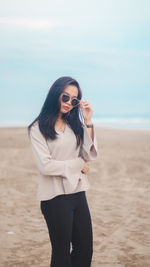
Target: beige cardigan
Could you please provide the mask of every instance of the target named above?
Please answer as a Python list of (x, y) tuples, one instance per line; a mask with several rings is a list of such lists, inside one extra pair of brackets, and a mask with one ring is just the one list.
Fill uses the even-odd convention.
[(94, 133), (94, 138), (93, 142), (85, 125), (84, 126), (84, 140), (83, 144), (76, 148), (76, 138), (74, 133), (67, 123), (64, 132), (58, 132), (58, 138), (54, 140), (47, 139), (47, 141), (40, 131), (39, 126), (37, 120), (32, 126), (30, 132), (30, 138), (33, 155), (36, 165), (39, 171), (39, 181), (37, 193), (37, 200), (48, 200), (53, 198), (58, 195), (63, 194), (68, 194), (86, 190), (90, 187), (88, 180), (86, 175), (81, 172), (83, 168), (84, 164), (83, 158), (88, 161), (96, 158), (97, 154), (97, 145), (95, 133), (95, 129), (93, 127)]

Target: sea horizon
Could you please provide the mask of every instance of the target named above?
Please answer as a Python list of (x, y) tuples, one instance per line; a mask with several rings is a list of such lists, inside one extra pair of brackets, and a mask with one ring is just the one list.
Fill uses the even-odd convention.
[[(120, 128), (139, 129), (150, 129), (150, 113), (147, 113), (143, 114), (124, 114), (120, 115), (114, 114), (101, 115), (95, 114), (93, 117), (93, 122), (95, 125), (96, 126), (108, 127), (115, 128)], [(18, 128), (22, 127), (26, 127), (36, 118), (31, 118), (31, 120), (30, 121), (26, 119), (26, 120), (22, 121), (24, 120), (15, 119), (12, 121), (11, 119), (11, 122), (7, 121), (3, 122), (0, 122), (0, 128), (13, 128), (17, 127)]]

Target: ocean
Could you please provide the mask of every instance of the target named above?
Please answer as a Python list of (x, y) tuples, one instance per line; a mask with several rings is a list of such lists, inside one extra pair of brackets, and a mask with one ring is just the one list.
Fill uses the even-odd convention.
[(110, 127), (123, 128), (144, 129), (150, 129), (150, 114), (130, 114), (130, 115), (125, 114), (123, 115), (98, 115), (94, 116), (94, 121), (96, 125), (106, 126)]
[[(131, 114), (125, 115), (127, 114), (121, 115), (116, 115), (109, 114), (111, 115), (94, 115), (93, 117), (93, 121), (95, 125), (107, 127), (123, 128), (138, 129), (150, 129), (150, 114)], [(0, 121), (0, 127), (27, 127), (35, 118), (35, 116), (28, 117), (30, 118), (21, 117), (23, 118), (14, 118), (10, 120), (7, 117), (7, 120)]]

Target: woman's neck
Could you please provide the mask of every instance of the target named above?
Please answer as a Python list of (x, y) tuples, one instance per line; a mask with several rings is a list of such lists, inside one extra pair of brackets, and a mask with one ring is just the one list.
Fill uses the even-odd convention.
[(64, 132), (65, 131), (66, 123), (62, 117), (62, 114), (59, 114), (55, 124), (55, 130), (61, 131)]
[(63, 113), (59, 113), (57, 120), (58, 121), (63, 121), (62, 114)]

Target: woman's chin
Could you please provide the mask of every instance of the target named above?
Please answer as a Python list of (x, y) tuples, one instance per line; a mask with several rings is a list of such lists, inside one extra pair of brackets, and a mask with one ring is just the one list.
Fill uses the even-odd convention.
[(63, 109), (62, 108), (61, 113), (65, 114), (69, 112), (71, 110), (66, 109), (68, 110), (65, 109)]

